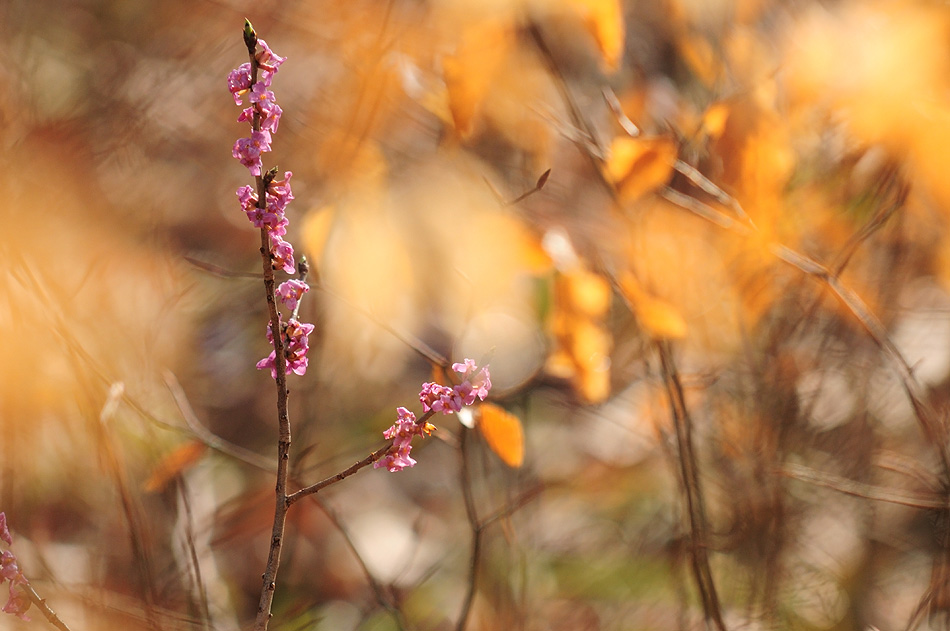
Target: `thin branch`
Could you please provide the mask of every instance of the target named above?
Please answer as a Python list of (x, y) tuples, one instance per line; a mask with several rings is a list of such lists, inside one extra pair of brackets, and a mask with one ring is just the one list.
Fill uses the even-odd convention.
[(39, 595), (28, 581), (25, 583), (18, 583), (18, 587), (24, 591), (30, 600), (43, 614), (47, 619), (49, 623), (61, 631), (71, 631), (69, 628), (48, 605), (46, 600), (39, 596)]
[(346, 545), (360, 567), (376, 598), (378, 604), (391, 614), (399, 629), (407, 629), (407, 622), (403, 613), (395, 601), (384, 589), (382, 584), (375, 578), (357, 549), (355, 544), (336, 511), (320, 498), (314, 495), (313, 499), (342, 536)]
[(947, 500), (939, 494), (921, 494), (887, 488), (858, 482), (850, 479), (819, 471), (806, 466), (792, 463), (786, 463), (777, 471), (780, 475), (856, 497), (924, 509), (947, 509)]
[(471, 487), (471, 480), (466, 449), (466, 439), (470, 430), (462, 425), (460, 441), (460, 482), (467, 516), (472, 532), (472, 537), (468, 580), (466, 592), (456, 626), (456, 631), (464, 631), (467, 625), (471, 608), (477, 588), (478, 573), (484, 525), (480, 524), (478, 518)]
[(692, 422), (687, 409), (683, 390), (669, 346), (666, 342), (656, 342), (656, 348), (660, 358), (661, 369), (671, 408), (678, 450), (680, 469), (685, 494), (690, 527), (692, 568), (702, 602), (706, 621), (711, 620), (719, 631), (726, 631), (719, 601), (709, 562), (707, 547), (708, 526), (692, 436)]
[(390, 449), (393, 443), (390, 441), (385, 445), (372, 453), (366, 457), (340, 472), (321, 481), (301, 489), (287, 496), (286, 497), (286, 503), (288, 507), (304, 497), (314, 494), (327, 487), (339, 482), (366, 467), (374, 463), (384, 456)]

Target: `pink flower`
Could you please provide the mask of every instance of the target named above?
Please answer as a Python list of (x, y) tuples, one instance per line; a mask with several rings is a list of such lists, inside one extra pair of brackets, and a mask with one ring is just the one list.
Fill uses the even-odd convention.
[(386, 467), (390, 472), (396, 472), (413, 466), (417, 463), (410, 455), (412, 438), (417, 435), (425, 436), (430, 434), (436, 428), (429, 423), (417, 424), (415, 414), (403, 407), (398, 407), (396, 423), (384, 432), (384, 437), (394, 441), (388, 452), (374, 464), (374, 468)]
[(0, 512), (0, 539), (7, 543), (8, 545), (12, 545), (12, 537), (9, 531), (6, 520), (5, 512)]
[(456, 363), (452, 365), (452, 369), (461, 375), (463, 382), (453, 388), (461, 399), (464, 405), (472, 405), (476, 399), (485, 400), (491, 387), (490, 374), (487, 365), (480, 370), (473, 378), (472, 375), (477, 370), (477, 366), (474, 360), (470, 359), (465, 359), (463, 363)]
[(290, 184), (290, 180), (294, 174), (290, 171), (284, 172), (284, 179), (272, 181), (268, 188), (267, 194), (268, 198), (268, 206), (273, 208), (274, 212), (283, 212), (290, 201), (294, 199)]
[(263, 39), (258, 39), (258, 43), (263, 49), (255, 55), (261, 72), (261, 80), (266, 86), (270, 86), (273, 75), (277, 72), (279, 67), (286, 59), (286, 57), (280, 57), (274, 53)]
[(227, 79), (229, 90), (232, 94), (236, 105), (242, 105), (242, 99), (243, 95), (251, 86), (251, 71), (250, 64), (248, 61), (230, 72)]
[(251, 174), (255, 176), (261, 175), (261, 153), (271, 151), (271, 134), (267, 131), (251, 131), (251, 138), (241, 138), (237, 140), (232, 150), (232, 156), (240, 161), (242, 165), (248, 168)]
[[(278, 127), (282, 110), (277, 103), (275, 95), (263, 82), (258, 82), (253, 85), (249, 94), (249, 101), (256, 106), (256, 110), (261, 114), (261, 129), (276, 132)], [(253, 120), (246, 116), (247, 109), (238, 120)]]
[(291, 274), (295, 272), (294, 254), (292, 245), (288, 242), (282, 239), (281, 236), (273, 233), (270, 234), (271, 252), (274, 269), (283, 269), (286, 273)]
[(432, 382), (427, 382), (423, 384), (419, 397), (425, 412), (429, 412), (430, 410), (444, 414), (449, 414), (460, 411), (463, 403), (462, 399), (456, 391), (452, 388)]
[[(294, 319), (290, 319), (283, 330), (284, 340), (285, 374), (293, 372), (298, 375), (304, 375), (308, 366), (307, 353), (309, 349), (309, 335), (315, 328), (313, 324), (301, 323)], [(276, 378), (276, 352), (272, 350), (269, 355), (256, 364), (257, 369), (270, 368), (272, 378)], [(273, 335), (268, 325), (267, 336), (269, 341), (273, 344)]]
[(280, 301), (288, 310), (292, 311), (296, 308), (299, 301), (303, 294), (309, 291), (309, 287), (305, 282), (295, 279), (290, 279), (280, 284), (277, 289), (276, 293)]
[(4, 550), (0, 556), (0, 577), (5, 580), (14, 580), (20, 573), (17, 562), (16, 556), (9, 550)]
[(7, 602), (2, 609), (6, 613), (15, 615), (25, 621), (29, 621), (31, 619), (25, 615), (31, 604), (31, 602), (25, 593), (15, 588), (19, 584), (27, 584), (27, 580), (21, 576), (19, 579), (10, 581), (9, 592), (9, 597)]

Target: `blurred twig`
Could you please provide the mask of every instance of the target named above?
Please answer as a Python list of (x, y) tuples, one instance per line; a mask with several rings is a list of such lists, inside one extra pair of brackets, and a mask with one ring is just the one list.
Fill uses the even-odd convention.
[(929, 509), (946, 509), (947, 503), (940, 494), (921, 494), (898, 490), (867, 484), (813, 469), (803, 465), (791, 463), (786, 463), (777, 471), (781, 475), (826, 488), (832, 489), (851, 496), (897, 504), (916, 508)]
[(692, 434), (692, 423), (685, 401), (684, 393), (668, 342), (657, 341), (655, 346), (660, 358), (661, 370), (670, 404), (679, 456), (679, 462), (689, 520), (691, 544), (690, 554), (694, 576), (699, 590), (705, 616), (707, 621), (711, 620), (719, 631), (725, 631), (720, 605), (708, 558), (708, 527), (702, 490), (700, 482)]
[(29, 582), (18, 583), (17, 587), (23, 590), (27, 595), (30, 600), (43, 614), (48, 619), (49, 623), (61, 631), (71, 631), (69, 628), (60, 618), (48, 605), (46, 601), (38, 594)]
[(480, 565), (482, 537), (484, 525), (479, 523), (471, 487), (471, 480), (466, 449), (466, 440), (470, 430), (462, 425), (461, 430), (459, 453), (460, 461), (460, 483), (467, 517), (472, 533), (471, 551), (469, 562), (469, 571), (466, 591), (456, 627), (456, 631), (462, 631), (466, 628), (471, 608), (477, 588), (479, 563)]

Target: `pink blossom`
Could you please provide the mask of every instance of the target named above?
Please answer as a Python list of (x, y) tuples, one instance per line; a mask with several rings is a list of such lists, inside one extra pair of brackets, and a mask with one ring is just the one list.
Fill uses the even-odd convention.
[(473, 374), (477, 370), (477, 366), (474, 360), (470, 359), (465, 359), (463, 363), (456, 363), (452, 365), (452, 369), (461, 375), (463, 382), (453, 388), (460, 397), (464, 405), (472, 405), (476, 399), (485, 400), (491, 387), (490, 375), (489, 370), (487, 365), (480, 370), (473, 378)]
[(305, 282), (295, 279), (289, 279), (278, 286), (276, 293), (281, 302), (288, 310), (292, 311), (297, 308), (298, 303), (303, 294), (309, 291), (309, 287)]
[(3, 579), (13, 581), (20, 573), (16, 557), (10, 550), (4, 550), (0, 556), (0, 576)]
[[(261, 129), (276, 132), (278, 127), (282, 110), (277, 103), (275, 95), (263, 82), (257, 82), (253, 86), (249, 95), (249, 99), (251, 103), (255, 104), (257, 110), (261, 115)], [(245, 120), (253, 120), (245, 115), (247, 111), (246, 109), (239, 121), (243, 118)]]
[(26, 579), (21, 576), (19, 579), (10, 581), (9, 592), (9, 597), (7, 602), (2, 609), (5, 613), (13, 614), (25, 621), (31, 620), (25, 614), (29, 609), (31, 602), (25, 593), (20, 590), (16, 589), (17, 585), (27, 583)]
[(396, 423), (384, 432), (384, 437), (394, 441), (387, 453), (374, 464), (374, 468), (386, 467), (390, 472), (396, 472), (406, 468), (414, 466), (417, 462), (410, 456), (412, 438), (417, 435), (425, 436), (430, 434), (436, 428), (429, 423), (417, 424), (415, 414), (403, 407), (398, 407)]
[(234, 100), (237, 105), (242, 105), (242, 97), (251, 86), (251, 68), (248, 61), (230, 72), (228, 76), (228, 87), (233, 96)]
[(286, 57), (280, 57), (274, 53), (263, 39), (258, 39), (258, 43), (263, 49), (255, 55), (261, 72), (261, 80), (268, 87), (271, 83), (273, 75), (277, 72), (279, 67), (286, 59)]
[(273, 206), (274, 212), (283, 212), (290, 201), (294, 199), (290, 184), (290, 180), (294, 174), (290, 171), (284, 172), (284, 179), (272, 181), (268, 188), (267, 194), (269, 207)]
[(261, 153), (266, 152), (271, 150), (271, 133), (266, 131), (251, 131), (251, 138), (241, 138), (237, 140), (232, 150), (232, 156), (240, 161), (242, 165), (248, 168), (251, 174), (255, 176), (261, 176)]
[(271, 252), (274, 269), (283, 269), (286, 273), (291, 274), (295, 272), (294, 252), (291, 244), (280, 237), (282, 236), (270, 233)]
[(0, 539), (7, 543), (8, 545), (12, 545), (12, 537), (9, 531), (6, 520), (5, 512), (0, 512)]
[[(285, 374), (292, 372), (298, 375), (304, 375), (308, 366), (307, 353), (309, 349), (309, 335), (315, 328), (313, 324), (302, 323), (292, 318), (283, 328), (284, 342)], [(257, 362), (256, 369), (270, 368), (272, 378), (276, 378), (276, 352), (272, 350), (269, 356)], [(273, 344), (273, 335), (268, 325), (267, 336), (268, 340)]]
[(463, 403), (462, 399), (456, 391), (452, 388), (432, 382), (427, 382), (423, 384), (419, 397), (425, 412), (429, 412), (430, 410), (444, 414), (449, 414), (460, 411)]

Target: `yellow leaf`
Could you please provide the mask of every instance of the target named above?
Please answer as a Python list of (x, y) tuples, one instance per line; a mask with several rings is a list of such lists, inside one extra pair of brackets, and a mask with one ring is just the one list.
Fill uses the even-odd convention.
[(463, 33), (455, 54), (445, 56), (442, 60), (443, 77), (446, 87), (450, 111), (457, 131), (462, 138), (470, 136), (473, 130), (473, 123), (481, 108), (482, 102), (490, 89), (497, 71), (506, 57), (510, 47), (511, 34), (508, 27), (499, 21), (488, 20), (475, 24)]
[(662, 137), (644, 138), (634, 138), (624, 136), (614, 139), (606, 165), (607, 176), (616, 186), (621, 197), (625, 199), (636, 199), (663, 186), (670, 180), (677, 154), (676, 144), (670, 139)]
[(578, 6), (582, 12), (586, 28), (595, 39), (605, 65), (608, 70), (613, 71), (618, 68), (622, 57), (625, 37), (625, 25), (621, 6), (619, 0), (577, 0)]
[(145, 492), (157, 492), (163, 490), (172, 479), (181, 474), (200, 460), (207, 448), (204, 443), (197, 441), (190, 441), (179, 446), (167, 454), (162, 459), (154, 468), (144, 486)]
[(484, 403), (479, 407), (480, 415), (478, 426), (488, 445), (497, 456), (510, 467), (518, 468), (523, 464), (524, 454), (524, 435), (522, 425), (517, 416), (494, 404)]
[(685, 320), (676, 308), (668, 302), (647, 293), (632, 274), (626, 273), (620, 279), (620, 290), (629, 303), (639, 322), (642, 329), (654, 339), (681, 339), (686, 336), (688, 328)]
[(311, 259), (311, 266), (320, 261), (331, 231), (336, 213), (334, 207), (328, 206), (308, 213), (304, 219), (303, 232), (303, 238), (308, 255)]

